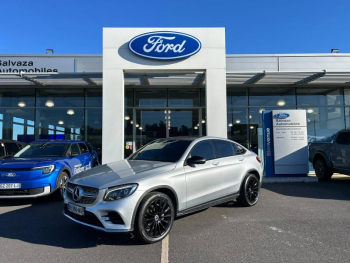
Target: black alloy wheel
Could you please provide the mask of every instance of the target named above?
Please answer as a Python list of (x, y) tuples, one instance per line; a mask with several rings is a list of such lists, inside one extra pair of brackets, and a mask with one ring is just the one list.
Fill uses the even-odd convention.
[(245, 207), (253, 206), (258, 202), (260, 189), (259, 184), (259, 180), (256, 175), (252, 174), (248, 174), (245, 178), (241, 187), (240, 191), (240, 195), (237, 199), (238, 204), (242, 206), (247, 206)]
[(141, 202), (135, 229), (136, 231), (136, 236), (143, 241), (147, 243), (154, 243), (164, 238), (170, 231), (173, 224), (175, 212), (174, 207), (170, 198), (166, 195), (162, 193), (154, 192), (147, 195), (143, 201)]

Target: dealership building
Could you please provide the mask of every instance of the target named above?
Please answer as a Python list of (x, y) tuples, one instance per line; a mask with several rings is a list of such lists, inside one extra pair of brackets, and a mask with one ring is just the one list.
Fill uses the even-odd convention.
[(103, 163), (125, 158), (145, 144), (157, 138), (210, 135), (232, 139), (261, 155), (263, 149), (262, 112), (266, 110), (282, 109), (305, 109), (307, 113), (307, 132), (309, 141), (331, 141), (335, 132), (350, 127), (350, 54), (333, 53), (321, 54), (254, 54), (242, 55), (226, 54), (225, 28), (103, 28), (103, 55), (50, 54), (28, 55), (6, 54), (0, 55), (0, 139), (11, 139), (26, 142), (51, 139), (79, 139), (87, 141), (102, 151)]

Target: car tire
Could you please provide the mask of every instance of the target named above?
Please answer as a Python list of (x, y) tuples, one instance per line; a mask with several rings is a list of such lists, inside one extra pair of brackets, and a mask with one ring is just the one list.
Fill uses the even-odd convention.
[(159, 241), (166, 237), (170, 231), (172, 227), (174, 221), (175, 215), (175, 211), (174, 206), (170, 198), (165, 194), (158, 192), (152, 192), (147, 194), (141, 202), (138, 211), (135, 223), (135, 229), (134, 233), (137, 238), (143, 242), (151, 244)]
[(321, 181), (329, 181), (331, 178), (333, 174), (332, 171), (327, 165), (326, 161), (322, 158), (318, 158), (314, 163), (314, 167), (317, 178)]
[(58, 201), (64, 200), (63, 199), (64, 193), (66, 185), (67, 180), (68, 182), (69, 176), (66, 172), (61, 172), (57, 180), (57, 187), (53, 194), (51, 196), (53, 200)]
[(260, 193), (260, 185), (258, 177), (254, 174), (247, 174), (244, 179), (241, 186), (239, 198), (238, 196), (237, 201), (238, 205), (246, 207), (250, 207), (255, 205), (258, 201)]

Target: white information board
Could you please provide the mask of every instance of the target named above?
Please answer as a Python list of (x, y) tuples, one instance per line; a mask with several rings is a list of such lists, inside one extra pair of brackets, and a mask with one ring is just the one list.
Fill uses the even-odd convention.
[(275, 170), (275, 174), (308, 174), (309, 169), (308, 164), (308, 150), (306, 110), (272, 110), (273, 124), (274, 155)]

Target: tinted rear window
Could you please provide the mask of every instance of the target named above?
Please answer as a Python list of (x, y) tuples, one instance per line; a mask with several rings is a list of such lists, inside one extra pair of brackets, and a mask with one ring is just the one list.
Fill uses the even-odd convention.
[(217, 158), (220, 158), (232, 156), (234, 155), (233, 149), (230, 142), (226, 141), (219, 140), (215, 140), (214, 142), (217, 155)]

